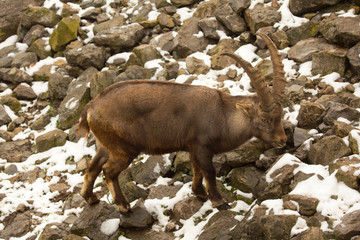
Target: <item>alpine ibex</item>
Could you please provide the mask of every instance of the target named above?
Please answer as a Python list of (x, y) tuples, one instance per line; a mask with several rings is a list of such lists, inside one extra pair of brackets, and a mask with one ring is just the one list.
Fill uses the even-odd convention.
[[(98, 149), (96, 154), (90, 162), (84, 178), (81, 194), (90, 205), (99, 201), (93, 193), (94, 180), (103, 169), (108, 187), (120, 212), (125, 213), (130, 212), (130, 206), (121, 192), (117, 178), (120, 172), (127, 168), (134, 158), (140, 153), (153, 154), (162, 154), (181, 150), (190, 152), (193, 172), (192, 190), (197, 197), (202, 200), (210, 199), (214, 207), (221, 209), (226, 209), (230, 207), (223, 199), (216, 187), (216, 176), (212, 161), (212, 155), (234, 149), (254, 136), (261, 139), (276, 148), (282, 148), (286, 143), (286, 137), (282, 123), (282, 109), (281, 101), (283, 97), (285, 86), (285, 79), (282, 61), (274, 43), (265, 35), (259, 34), (265, 41), (270, 51), (273, 64), (273, 87), (272, 91), (256, 68), (235, 54), (229, 53), (222, 54), (234, 58), (244, 69), (250, 78), (257, 95), (247, 96), (232, 96), (221, 91), (201, 86), (196, 86), (159, 81), (141, 80), (124, 81), (114, 84), (103, 91), (87, 105), (81, 115), (79, 130), (87, 134), (92, 131), (98, 143)], [(204, 177), (206, 181), (206, 192), (201, 182)]]

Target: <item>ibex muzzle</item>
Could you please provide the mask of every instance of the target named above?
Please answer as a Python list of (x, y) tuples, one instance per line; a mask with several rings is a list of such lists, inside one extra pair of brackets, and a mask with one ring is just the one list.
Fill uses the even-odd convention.
[[(273, 91), (271, 90), (257, 70), (248, 63), (238, 56), (231, 53), (223, 54), (236, 59), (250, 77), (252, 85), (257, 92), (257, 96), (232, 96), (217, 90), (201, 86), (194, 86), (160, 81), (140, 80), (124, 81), (108, 87), (86, 106), (81, 116), (79, 131), (85, 131), (86, 135), (92, 130), (98, 144), (98, 151), (89, 164), (84, 179), (81, 195), (91, 204), (99, 202), (93, 192), (93, 185), (98, 174), (103, 169), (108, 187), (120, 212), (125, 213), (131, 210), (121, 191), (117, 179), (120, 172), (127, 168), (133, 159), (140, 153), (155, 154), (162, 154), (181, 150), (190, 152), (193, 172), (192, 190), (197, 197), (202, 200), (210, 199), (214, 207), (226, 210), (229, 206), (220, 195), (216, 187), (216, 174), (212, 162), (212, 155), (234, 149), (254, 136), (259, 138), (277, 148), (285, 146), (286, 136), (281, 122), (283, 110), (280, 101), (283, 97), (285, 85), (285, 80), (282, 62), (274, 44), (266, 35), (258, 34), (264, 39), (270, 50), (274, 71)], [(202, 185), (203, 177), (206, 182), (206, 191)]]

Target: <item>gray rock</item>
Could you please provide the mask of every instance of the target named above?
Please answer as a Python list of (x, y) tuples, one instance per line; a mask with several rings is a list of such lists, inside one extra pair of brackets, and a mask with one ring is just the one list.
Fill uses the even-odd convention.
[(80, 48), (76, 48), (68, 50), (64, 52), (65, 57), (68, 63), (71, 64), (79, 66), (84, 69), (86, 69), (90, 67), (94, 67), (100, 70), (102, 69), (105, 63), (106, 51), (104, 47), (98, 47), (94, 44), (88, 44)]
[(315, 103), (304, 101), (303, 100), (300, 104), (300, 108), (299, 113), (297, 118), (298, 122), (298, 126), (301, 128), (310, 129), (316, 128), (319, 120), (326, 108), (323, 105), (319, 103)]
[[(274, 171), (270, 176), (273, 180), (270, 183), (266, 181), (266, 175), (263, 175), (258, 183), (253, 190), (254, 197), (260, 201), (263, 201), (269, 199), (276, 199), (280, 198), (284, 195), (289, 193), (291, 190), (290, 186), (294, 178), (294, 170), (297, 166), (296, 164), (294, 165), (286, 165)], [(267, 171), (271, 171), (271, 167), (270, 169)]]
[(52, 224), (47, 224), (44, 229), (41, 233), (38, 239), (41, 240), (58, 239), (62, 239), (66, 237), (67, 236), (70, 229), (69, 225), (68, 225), (64, 223), (50, 223)]
[(29, 46), (31, 46), (35, 40), (36, 40), (43, 37), (49, 37), (49, 33), (46, 31), (44, 26), (38, 24), (33, 26), (29, 30), (24, 37), (23, 42), (27, 44)]
[(144, 64), (148, 61), (150, 61), (156, 59), (160, 59), (161, 57), (160, 53), (159, 53), (153, 45), (143, 44), (134, 48), (126, 65), (128, 66), (135, 65), (144, 66)]
[(289, 41), (287, 35), (283, 30), (280, 30), (276, 32), (272, 34), (271, 33), (271, 38), (274, 42), (276, 45), (278, 49), (283, 49), (288, 47), (289, 45)]
[(30, 86), (22, 85), (24, 84), (20, 84), (14, 89), (13, 94), (17, 99), (22, 100), (33, 100), (37, 98), (37, 96), (34, 91)]
[(120, 74), (116, 77), (115, 82), (126, 80), (145, 79), (149, 79), (155, 74), (156, 70), (157, 69), (147, 69), (141, 66), (135, 65), (131, 65), (124, 72)]
[(170, 199), (176, 196), (176, 194), (182, 187), (182, 185), (166, 186), (168, 185), (159, 185), (157, 186), (151, 187), (147, 199), (161, 199), (165, 197), (169, 197)]
[(104, 0), (84, 0), (80, 3), (80, 7), (84, 9), (91, 7), (103, 7), (101, 6), (105, 5), (106, 1)]
[(170, 53), (174, 49), (175, 45), (175, 40), (174, 33), (172, 32), (168, 32), (160, 35), (156, 38), (151, 39), (150, 43), (149, 44), (154, 46), (157, 47), (161, 48), (161, 49)]
[(223, 69), (233, 64), (237, 64), (235, 60), (231, 58), (226, 56), (222, 56), (221, 53), (226, 52), (233, 52), (237, 50), (241, 45), (240, 42), (232, 39), (222, 39), (217, 45), (217, 46), (210, 50), (208, 53), (211, 57), (211, 65), (212, 69), (219, 70)]
[(16, 55), (13, 59), (12, 63), (12, 67), (20, 68), (21, 67), (28, 66), (37, 62), (37, 56), (35, 53), (31, 52), (23, 52), (25, 53), (20, 53)]
[(259, 214), (249, 219), (245, 219), (239, 224), (234, 228), (231, 231), (229, 235), (232, 236), (232, 239), (262, 239), (266, 240), (283, 239), (291, 239), (291, 230), (297, 221), (298, 216), (288, 215), (269, 215)]
[(304, 231), (297, 235), (293, 238), (291, 239), (296, 240), (315, 240), (313, 239), (321, 240), (325, 240), (324, 234), (321, 230), (320, 227), (310, 227), (310, 228)]
[(232, 229), (240, 222), (233, 217), (237, 214), (231, 211), (220, 211), (217, 213), (209, 219), (208, 223), (204, 228), (204, 230), (200, 235), (198, 239), (201, 240), (206, 240), (211, 239), (215, 236), (217, 236), (217, 239), (233, 239), (231, 238), (225, 238), (228, 237), (232, 237), (229, 235), (231, 230)]
[(347, 156), (351, 154), (351, 150), (340, 137), (336, 136), (326, 136), (311, 146), (308, 157), (310, 165), (311, 164), (320, 164), (325, 166), (330, 164), (332, 161), (341, 157)]
[(41, 38), (36, 40), (35, 40), (31, 46), (29, 47), (28, 51), (31, 52), (35, 53), (40, 59), (44, 59), (50, 56), (52, 56), (52, 51), (47, 41)]
[(347, 63), (346, 55), (348, 51), (347, 49), (341, 49), (337, 48), (339, 49), (334, 49), (321, 51), (313, 54), (312, 59), (312, 69), (311, 71), (313, 75), (322, 74), (320, 75), (325, 75), (329, 74), (333, 72), (338, 72), (341, 76), (345, 76)]
[(293, 201), (297, 203), (298, 203), (299, 208), (299, 212), (301, 215), (310, 216), (314, 215), (317, 211), (318, 210), (316, 210), (319, 203), (319, 200), (316, 198), (306, 197), (308, 196), (296, 195), (291, 194), (289, 195), (284, 196), (284, 201)]
[(4, 105), (0, 105), (0, 126), (6, 124), (7, 124), (11, 122), (11, 118), (10, 118), (5, 110), (6, 109), (2, 106)]
[(254, 34), (258, 31), (257, 30), (263, 27), (271, 26), (273, 25), (281, 19), (281, 16), (277, 9), (273, 7), (266, 7), (262, 4), (257, 4), (253, 9), (249, 9), (245, 10), (245, 19), (252, 33)]
[(32, 82), (32, 78), (25, 72), (16, 68), (0, 68), (0, 79), (2, 79), (4, 81), (10, 82), (16, 84), (24, 82), (25, 83), (30, 83)]
[(319, 28), (320, 33), (329, 41), (333, 43), (338, 44), (345, 47), (352, 47), (360, 41), (360, 25), (358, 24), (360, 20), (360, 16), (354, 17), (339, 17), (331, 16), (325, 19), (320, 23)]
[(6, 159), (9, 162), (22, 162), (26, 160), (32, 153), (32, 145), (29, 140), (18, 140), (16, 141), (0, 143), (0, 158)]
[[(345, 157), (341, 158), (329, 164), (329, 172), (332, 173), (336, 171), (337, 171), (335, 175), (339, 182), (344, 182), (347, 186), (356, 190), (360, 188), (359, 187), (360, 183), (359, 184), (358, 178), (355, 173), (357, 170), (356, 165), (360, 164), (360, 160), (357, 156), (351, 157)], [(351, 142), (352, 141), (350, 136), (349, 135), (350, 146), (352, 145)], [(353, 152), (357, 155), (358, 153)]]
[(256, 167), (252, 166), (245, 166), (243, 167), (235, 168), (231, 170), (229, 174), (227, 176), (227, 180), (229, 181), (230, 185), (235, 187), (242, 191), (243, 192), (252, 192), (261, 177), (263, 176), (264, 172), (257, 169)]
[(193, 0), (171, 0), (171, 3), (175, 6), (179, 8), (180, 7), (187, 6), (192, 4), (197, 1)]
[(16, 213), (11, 214), (16, 216), (8, 216), (9, 220), (5, 219), (4, 221), (5, 229), (0, 232), (0, 238), (8, 239), (14, 237), (21, 237), (25, 235), (27, 233), (31, 231), (32, 219), (32, 214), (28, 211), (27, 211), (23, 213)]
[(294, 131), (294, 146), (297, 147), (298, 147), (305, 142), (305, 141), (311, 137), (307, 130), (297, 127), (296, 127)]
[(185, 61), (187, 70), (188, 70), (190, 74), (205, 74), (209, 72), (210, 70), (210, 66), (207, 66), (203, 60), (201, 59), (196, 58), (192, 56), (188, 56)]
[(234, 11), (230, 5), (231, 4), (224, 4), (215, 10), (215, 16), (217, 20), (223, 24), (228, 29), (235, 34), (239, 34), (245, 31), (247, 26), (245, 21), (240, 15), (235, 12)]
[(76, 16), (72, 17), (66, 17), (61, 20), (50, 36), (49, 43), (53, 51), (58, 51), (63, 50), (66, 45), (77, 38), (78, 32), (78, 30), (80, 26), (80, 19)]
[(249, 141), (243, 144), (236, 149), (232, 151), (226, 152), (225, 155), (227, 162), (230, 166), (234, 168), (236, 167), (240, 167), (257, 161), (262, 153), (266, 150), (265, 144), (260, 140), (252, 140), (254, 141)]
[(41, 135), (37, 137), (35, 141), (36, 143), (36, 148), (37, 152), (43, 152), (48, 150), (54, 147), (61, 146), (63, 146), (65, 143), (67, 138), (67, 134), (61, 130), (57, 129), (56, 129)]
[(289, 41), (292, 46), (296, 44), (298, 42), (302, 40), (315, 37), (318, 33), (319, 32), (318, 28), (319, 26), (319, 22), (315, 20), (311, 20), (311, 21), (304, 23), (300, 26), (291, 28), (290, 29), (286, 31), (287, 36)]
[(180, 58), (184, 58), (193, 53), (198, 51), (202, 51), (205, 50), (206, 46), (210, 43), (208, 39), (203, 36), (196, 36), (201, 30), (198, 25), (200, 19), (195, 17), (192, 17), (185, 22), (178, 32), (174, 40), (175, 46), (173, 50), (173, 52), (174, 56)]
[(355, 211), (348, 213), (342, 217), (341, 221), (343, 221), (335, 227), (335, 234), (338, 240), (339, 239), (350, 239), (355, 236), (360, 235), (360, 224), (359, 220), (360, 216), (360, 210), (355, 210)]
[(119, 234), (119, 230), (118, 230), (110, 236), (105, 234), (101, 230), (101, 226), (104, 221), (111, 219), (119, 219), (121, 214), (117, 211), (116, 207), (102, 201), (98, 204), (92, 205), (87, 205), (81, 213), (78, 219), (74, 223), (70, 230), (70, 234), (71, 233), (82, 236), (86, 236), (92, 239), (97, 239), (112, 240), (116, 238)]
[(172, 219), (173, 219), (178, 223), (180, 223), (180, 219), (187, 220), (201, 208), (203, 204), (200, 200), (195, 197), (188, 197), (182, 200), (181, 200), (175, 204), (173, 210), (172, 215)]
[(120, 215), (120, 226), (126, 228), (133, 228), (131, 227), (140, 228), (144, 228), (150, 225), (154, 222), (154, 220), (150, 213), (149, 214), (144, 205), (144, 201), (143, 199), (139, 199), (131, 210), (132, 210), (132, 213), (128, 216)]
[(360, 117), (360, 112), (358, 111), (354, 108), (348, 106), (348, 105), (330, 101), (325, 104), (327, 110), (323, 113), (322, 117), (325, 124), (329, 125), (333, 125), (333, 122), (339, 118), (340, 117), (346, 118), (350, 121), (357, 121)]
[(115, 50), (119, 50), (125, 48), (131, 47), (135, 45), (143, 38), (144, 34), (144, 29), (141, 25), (137, 23), (132, 24), (123, 26), (112, 27), (111, 29), (101, 31), (96, 34), (93, 39), (96, 45), (102, 46), (106, 46), (110, 47)]
[(290, 0), (289, 2), (289, 6), (290, 10), (294, 15), (298, 15), (298, 16), (308, 12), (313, 12), (323, 8), (327, 6), (334, 5), (341, 1), (339, 0), (320, 0), (312, 1), (294, 0)]
[(164, 175), (170, 170), (171, 166), (164, 158), (163, 156), (159, 155), (155, 156), (150, 156), (143, 164), (142, 162), (134, 163), (131, 168), (131, 174), (135, 182), (142, 184), (146, 186), (150, 185), (150, 184), (155, 182), (159, 176), (163, 176)]
[(8, 38), (9, 37), (17, 33), (17, 29), (22, 15), (23, 10), (29, 6), (30, 5), (36, 6), (40, 6), (44, 4), (44, 0), (28, 0), (20, 1), (6, 0), (2, 0), (4, 1), (0, 1), (0, 30), (1, 34), (0, 38), (0, 42), (2, 42)]
[(66, 95), (67, 94), (69, 85), (73, 78), (69, 76), (68, 72), (63, 68), (59, 68), (56, 72), (50, 75), (50, 78), (48, 82), (49, 96), (56, 99), (63, 99)]
[(9, 174), (7, 175), (12, 175), (18, 172), (17, 166), (14, 164), (13, 164), (9, 165), (9, 166), (5, 168), (4, 173)]
[(115, 17), (109, 20), (95, 25), (93, 29), (94, 35), (95, 35), (100, 32), (106, 30), (108, 30), (114, 27), (123, 26), (125, 23), (125, 19), (123, 15), (118, 15), (120, 16), (115, 16)]
[(204, 33), (205, 37), (213, 39), (218, 39), (220, 38), (217, 32), (218, 31), (225, 31), (225, 29), (221, 23), (215, 19), (213, 18), (204, 18), (206, 19), (201, 19), (199, 22), (199, 26)]
[(88, 88), (88, 84), (91, 80), (92, 76), (98, 72), (95, 68), (89, 68), (83, 72), (79, 77), (79, 78), (71, 82), (69, 86), (69, 90), (66, 96), (61, 103), (59, 109), (59, 118), (57, 124), (58, 128), (64, 130), (70, 128), (74, 123), (74, 122), (78, 120), (82, 111), (86, 104), (86, 103), (90, 101), (90, 89)]
[(29, 6), (23, 12), (20, 24), (24, 27), (29, 29), (32, 26), (38, 24), (47, 27), (53, 27), (60, 21), (60, 17), (54, 12), (47, 8), (43, 7)]
[(227, 1), (231, 4), (230, 5), (235, 12), (239, 14), (244, 10), (248, 8), (250, 6), (251, 2), (251, 0), (239, 0), (237, 1)]
[(116, 72), (112, 70), (105, 70), (107, 71), (102, 71), (95, 74), (92, 78), (90, 82), (90, 95), (92, 99), (96, 97), (99, 93), (107, 87), (113, 84), (116, 77)]
[(347, 57), (349, 61), (351, 68), (356, 75), (359, 76), (360, 76), (360, 56), (359, 58), (360, 52), (360, 42), (348, 50)]
[(315, 53), (326, 50), (330, 50), (334, 51), (336, 50), (343, 51), (343, 48), (339, 48), (339, 47), (328, 43), (325, 39), (321, 38), (310, 38), (308, 39), (302, 40), (298, 42), (295, 46), (291, 47), (288, 53), (288, 58), (301, 63), (312, 60), (312, 57)]

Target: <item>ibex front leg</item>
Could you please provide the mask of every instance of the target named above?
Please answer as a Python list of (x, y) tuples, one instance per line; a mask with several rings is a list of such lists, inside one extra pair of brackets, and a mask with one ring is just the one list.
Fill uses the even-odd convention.
[(225, 201), (220, 194), (217, 189), (216, 184), (216, 172), (214, 166), (213, 168), (212, 160), (213, 154), (205, 148), (201, 147), (196, 148), (191, 154), (194, 155), (196, 162), (198, 165), (200, 169), (202, 175), (205, 179), (206, 183), (206, 189), (208, 193), (209, 198), (212, 202), (213, 206), (221, 210), (229, 209), (230, 207)]

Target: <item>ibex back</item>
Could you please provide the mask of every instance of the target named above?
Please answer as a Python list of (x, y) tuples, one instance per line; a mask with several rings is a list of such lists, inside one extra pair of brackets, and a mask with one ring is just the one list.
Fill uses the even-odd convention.
[[(91, 204), (99, 202), (93, 192), (93, 185), (98, 174), (103, 169), (108, 187), (120, 212), (127, 213), (130, 209), (130, 205), (125, 199), (120, 189), (117, 179), (120, 172), (127, 168), (133, 159), (140, 153), (155, 154), (160, 154), (182, 150), (190, 152), (193, 171), (192, 190), (197, 197), (202, 200), (210, 199), (214, 207), (222, 210), (230, 207), (223, 199), (216, 188), (216, 173), (211, 161), (214, 154), (231, 150), (237, 147), (254, 136), (259, 138), (277, 148), (285, 146), (286, 136), (281, 122), (283, 110), (280, 101), (283, 96), (285, 80), (282, 62), (274, 44), (267, 36), (260, 34), (268, 45), (273, 63), (274, 75), (273, 92), (269, 87), (257, 70), (248, 63), (236, 55), (229, 53), (224, 54), (236, 59), (250, 77), (252, 85), (257, 92), (257, 96), (232, 96), (223, 92), (205, 87), (158, 81), (142, 80), (134, 80), (117, 83), (107, 88), (86, 106), (81, 116), (79, 131), (93, 132), (98, 144), (98, 151), (89, 164), (84, 179), (81, 195)], [(206, 182), (206, 192), (201, 182), (204, 177)]]

